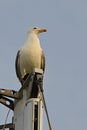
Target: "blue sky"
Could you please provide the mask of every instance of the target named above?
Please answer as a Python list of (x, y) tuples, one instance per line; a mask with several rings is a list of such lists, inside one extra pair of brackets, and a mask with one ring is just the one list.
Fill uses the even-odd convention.
[[(20, 87), (20, 83), (16, 77), (15, 70), (15, 59), (17, 51), (23, 44), (26, 38), (26, 33), (28, 29), (34, 26), (37, 26), (48, 29), (48, 32), (40, 35), (39, 37), (41, 41), (41, 45), (44, 50), (46, 58), (46, 70), (44, 80), (44, 90), (50, 117), (54, 130), (77, 130), (87, 129), (87, 71), (87, 0), (52, 0), (54, 1), (46, 0), (43, 1), (39, 0), (38, 1), (32, 0), (0, 0), (0, 88), (13, 89), (18, 90)], [(4, 122), (7, 110), (4, 106), (0, 105), (0, 117), (4, 117), (0, 120), (0, 124)], [(8, 122), (11, 120), (11, 113), (9, 117)], [(49, 129), (46, 124), (44, 129)]]

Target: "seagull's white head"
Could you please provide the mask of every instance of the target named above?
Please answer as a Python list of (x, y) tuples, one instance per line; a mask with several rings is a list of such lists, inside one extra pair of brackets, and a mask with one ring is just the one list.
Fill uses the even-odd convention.
[(38, 27), (35, 27), (33, 28), (28, 31), (28, 34), (34, 34), (38, 35), (38, 34), (43, 32), (47, 32), (47, 29), (42, 29)]

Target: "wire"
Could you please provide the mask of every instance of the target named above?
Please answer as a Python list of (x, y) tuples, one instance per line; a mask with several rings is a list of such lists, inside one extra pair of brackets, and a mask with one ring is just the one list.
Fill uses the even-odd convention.
[(53, 130), (50, 120), (47, 108), (45, 99), (43, 91), (43, 81), (38, 83), (40, 83), (38, 86), (39, 90), (40, 89), (42, 96), (42, 98), (45, 110), (46, 114), (49, 127), (50, 130)]
[(3, 130), (5, 130), (6, 123), (9, 115), (11, 109), (9, 109), (7, 113), (4, 125), (2, 129)]
[(45, 99), (43, 92), (42, 91), (42, 95), (44, 106), (47, 118), (49, 127), (50, 130), (53, 130), (52, 127), (48, 113), (48, 112)]

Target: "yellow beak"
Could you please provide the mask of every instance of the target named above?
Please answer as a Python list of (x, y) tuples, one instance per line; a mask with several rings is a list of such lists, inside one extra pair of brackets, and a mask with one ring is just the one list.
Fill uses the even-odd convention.
[(41, 29), (40, 28), (39, 33), (46, 32), (47, 32), (47, 29)]

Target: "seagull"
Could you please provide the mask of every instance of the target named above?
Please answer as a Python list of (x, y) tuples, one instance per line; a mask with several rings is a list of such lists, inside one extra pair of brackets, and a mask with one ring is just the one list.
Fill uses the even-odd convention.
[(25, 80), (23, 80), (26, 75), (32, 72), (34, 68), (42, 69), (44, 73), (45, 69), (45, 56), (40, 44), (40, 39), (39, 41), (38, 34), (39, 34), (43, 32), (47, 32), (47, 30), (46, 29), (42, 29), (38, 27), (33, 27), (35, 28), (31, 28), (27, 33), (28, 36), (27, 37), (26, 41), (22, 47), (18, 50), (16, 58), (15, 63), (16, 74), (18, 78), (22, 85), (23, 85), (24, 81)]

